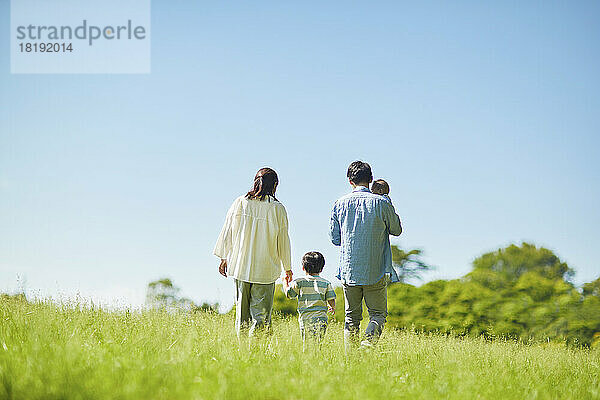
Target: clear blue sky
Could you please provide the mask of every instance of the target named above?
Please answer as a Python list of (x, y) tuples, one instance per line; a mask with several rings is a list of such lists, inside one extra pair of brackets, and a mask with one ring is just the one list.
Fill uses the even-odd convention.
[(349, 189), (345, 176), (348, 163), (359, 158), (372, 164), (375, 176), (387, 179), (406, 230), (397, 244), (425, 249), (426, 260), (438, 268), (425, 279), (458, 278), (469, 271), (472, 259), (480, 254), (523, 239), (550, 248), (576, 270), (575, 284), (591, 281), (600, 275), (598, 248), (600, 241), (600, 45), (600, 2), (418, 2), (410, 5), (397, 2), (152, 2), (152, 73), (148, 75), (10, 75), (8, 1), (1, 1), (0, 16), (0, 291), (17, 291), (19, 275), (31, 293), (56, 296), (80, 296), (110, 303), (141, 304), (148, 281), (168, 275), (190, 298), (232, 304), (232, 283), (218, 276), (212, 248), (232, 199), (248, 190), (257, 169), (268, 164), (280, 174), (279, 198), (288, 209), (295, 271), (304, 251), (322, 250), (327, 260), (325, 277), (333, 279), (338, 253), (326, 237), (332, 203)]

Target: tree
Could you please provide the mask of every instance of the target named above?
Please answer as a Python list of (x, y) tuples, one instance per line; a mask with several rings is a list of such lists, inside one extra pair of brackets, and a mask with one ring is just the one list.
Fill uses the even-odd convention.
[(146, 304), (151, 306), (160, 308), (165, 307), (167, 308), (174, 307), (180, 303), (179, 293), (181, 288), (174, 286), (170, 278), (163, 278), (149, 283), (148, 285), (146, 297)]
[[(388, 291), (388, 320), (391, 326), (464, 335), (519, 338), (523, 340), (550, 340), (588, 346), (600, 343), (600, 279), (583, 285), (581, 293), (570, 281), (574, 271), (550, 250), (527, 243), (522, 243), (484, 254), (474, 260), (472, 271), (461, 279), (431, 281), (419, 287), (406, 284), (392, 285)], [(396, 249), (396, 257), (408, 254), (400, 252)]]
[(594, 281), (589, 283), (585, 283), (583, 286), (583, 293), (584, 297), (593, 296), (600, 298), (600, 278), (599, 278)]
[(200, 305), (196, 305), (191, 299), (180, 296), (180, 288), (174, 285), (170, 278), (163, 278), (149, 283), (148, 285), (146, 297), (146, 304), (154, 308), (158, 308), (170, 310), (201, 311), (206, 311), (217, 312), (219, 307), (219, 303), (211, 304), (205, 302)]
[(473, 263), (474, 271), (480, 270), (497, 272), (502, 278), (512, 283), (518, 280), (521, 275), (527, 272), (537, 272), (542, 276), (549, 279), (563, 279), (569, 281), (575, 272), (565, 263), (560, 260), (551, 250), (541, 247), (537, 248), (534, 244), (523, 242), (520, 247), (514, 244), (502, 249), (484, 254), (476, 259)]
[(391, 245), (392, 257), (392, 265), (398, 276), (401, 282), (405, 282), (410, 279), (416, 279), (421, 280), (423, 273), (432, 269), (433, 267), (425, 263), (421, 258), (423, 252), (419, 249), (414, 249), (407, 251), (402, 250), (398, 245)]

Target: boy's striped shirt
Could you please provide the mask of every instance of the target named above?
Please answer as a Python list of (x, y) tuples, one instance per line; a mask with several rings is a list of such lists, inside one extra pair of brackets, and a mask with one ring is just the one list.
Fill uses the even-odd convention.
[(307, 275), (307, 276), (295, 279), (292, 282), (285, 293), (288, 298), (298, 298), (298, 306), (299, 320), (301, 325), (314, 319), (318, 319), (327, 321), (327, 301), (337, 297), (329, 281), (317, 275), (315, 276)]

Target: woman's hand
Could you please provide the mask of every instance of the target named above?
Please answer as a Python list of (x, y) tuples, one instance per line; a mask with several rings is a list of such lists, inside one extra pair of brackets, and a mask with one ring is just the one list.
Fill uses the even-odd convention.
[(219, 272), (222, 276), (227, 277), (227, 260), (222, 258), (219, 267)]

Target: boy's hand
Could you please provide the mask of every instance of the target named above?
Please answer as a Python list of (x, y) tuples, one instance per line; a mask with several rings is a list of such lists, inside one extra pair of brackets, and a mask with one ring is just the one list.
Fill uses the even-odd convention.
[(332, 300), (328, 300), (327, 304), (328, 308), (328, 312), (332, 314), (335, 314), (335, 299), (330, 299)]

